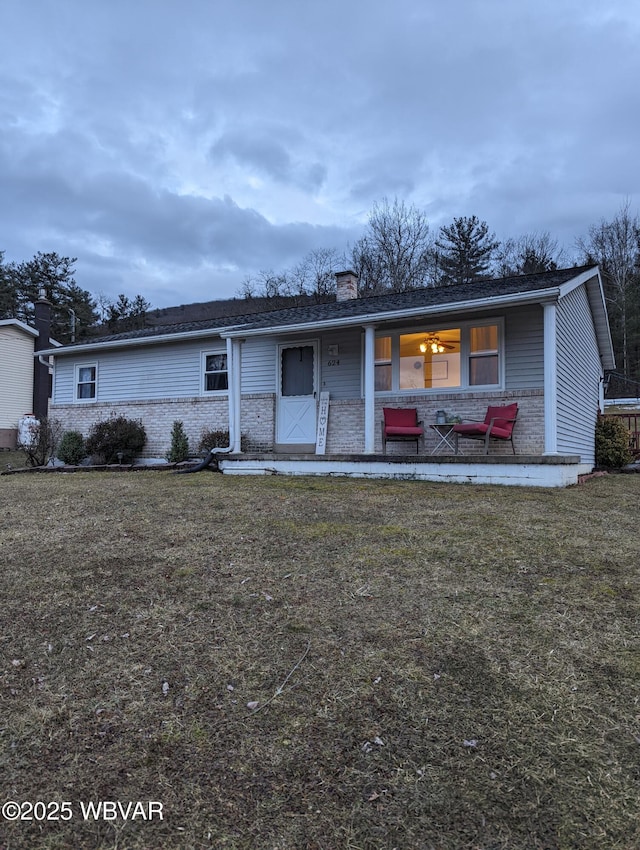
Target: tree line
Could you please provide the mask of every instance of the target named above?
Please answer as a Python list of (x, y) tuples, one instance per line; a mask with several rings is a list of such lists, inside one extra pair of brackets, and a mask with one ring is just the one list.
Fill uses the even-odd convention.
[[(373, 205), (362, 237), (345, 251), (329, 248), (313, 250), (291, 268), (279, 272), (265, 271), (245, 279), (237, 295), (245, 299), (268, 298), (276, 307), (300, 299), (329, 300), (335, 294), (335, 273), (351, 267), (359, 277), (360, 295), (366, 296), (418, 288), (470, 284), (483, 279), (552, 271), (561, 267), (597, 264), (601, 271), (618, 371), (628, 378), (640, 382), (640, 219), (631, 213), (630, 204), (626, 201), (611, 220), (600, 220), (568, 252), (548, 232), (527, 234), (500, 242), (486, 223), (474, 215), (458, 217), (433, 233), (425, 212), (400, 200), (384, 200)], [(139, 294), (131, 298), (121, 293), (115, 301), (82, 289), (75, 280), (75, 259), (38, 251), (32, 259), (18, 263), (6, 263), (0, 250), (0, 318), (16, 318), (33, 325), (34, 304), (42, 290), (53, 306), (52, 337), (63, 343), (83, 340), (98, 333), (133, 330), (144, 326), (151, 304)]]
[(122, 293), (114, 301), (102, 295), (95, 297), (88, 291), (81, 288), (75, 280), (75, 265), (77, 258), (63, 257), (54, 252), (47, 253), (37, 252), (32, 259), (18, 263), (5, 263), (4, 252), (0, 252), (0, 319), (15, 318), (32, 325), (34, 320), (34, 304), (42, 292), (52, 305), (52, 323), (51, 336), (59, 342), (66, 343), (82, 340), (106, 330), (129, 330), (144, 326), (146, 312), (152, 307), (140, 294), (131, 299)]
[(363, 236), (348, 250), (324, 249), (312, 251), (291, 269), (278, 272), (264, 271), (245, 279), (237, 295), (247, 299), (266, 296), (276, 302), (296, 295), (326, 301), (335, 291), (335, 272), (350, 268), (358, 275), (361, 296), (405, 291), (417, 288), (470, 284), (484, 279), (516, 276), (552, 271), (559, 268), (596, 264), (600, 267), (618, 370), (627, 378), (640, 382), (640, 219), (632, 214), (626, 201), (613, 218), (591, 226), (568, 252), (549, 232), (527, 234), (500, 242), (485, 222), (474, 215), (457, 217), (433, 234), (425, 212), (398, 199), (391, 201), (385, 199), (372, 207)]

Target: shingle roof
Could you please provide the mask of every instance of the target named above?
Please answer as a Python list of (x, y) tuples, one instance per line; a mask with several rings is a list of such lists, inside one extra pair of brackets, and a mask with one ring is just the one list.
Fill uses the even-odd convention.
[(84, 345), (105, 344), (112, 342), (143, 340), (174, 335), (181, 335), (209, 330), (215, 331), (229, 329), (257, 330), (290, 325), (313, 324), (330, 321), (364, 318), (396, 311), (401, 312), (415, 308), (428, 308), (466, 302), (481, 301), (502, 296), (523, 294), (557, 288), (593, 266), (584, 266), (542, 273), (478, 281), (474, 283), (412, 290), (401, 293), (392, 293), (338, 302), (320, 303), (254, 314), (230, 316), (151, 327), (94, 338), (85, 341)]

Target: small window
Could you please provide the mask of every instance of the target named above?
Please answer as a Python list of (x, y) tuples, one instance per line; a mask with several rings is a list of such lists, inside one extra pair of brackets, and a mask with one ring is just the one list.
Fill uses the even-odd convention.
[(499, 384), (498, 329), (498, 325), (485, 325), (487, 326), (470, 327), (469, 372), (469, 386), (489, 386)]
[(97, 365), (82, 365), (76, 367), (76, 400), (81, 401), (88, 401), (95, 400), (97, 396)]
[(391, 390), (392, 386), (392, 344), (391, 337), (378, 337), (375, 341), (375, 391)]
[(228, 378), (227, 353), (206, 353), (203, 355), (204, 361), (204, 392), (219, 392), (228, 390)]

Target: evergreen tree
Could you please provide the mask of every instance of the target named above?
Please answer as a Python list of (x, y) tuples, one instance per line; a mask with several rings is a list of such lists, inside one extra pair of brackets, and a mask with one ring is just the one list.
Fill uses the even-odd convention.
[(151, 304), (141, 295), (136, 295), (133, 299), (129, 299), (125, 294), (121, 293), (116, 301), (107, 304), (107, 321), (108, 325), (111, 330), (126, 331), (139, 329), (145, 327), (146, 321), (146, 312), (151, 308)]
[(74, 277), (74, 266), (76, 258), (62, 257), (54, 252), (46, 253), (38, 252), (31, 260), (9, 266), (9, 272), (15, 292), (15, 317), (29, 324), (33, 324), (34, 316), (34, 304), (42, 292), (52, 304), (52, 318), (51, 337), (63, 343), (69, 343), (72, 337), (79, 339), (86, 337), (90, 328), (97, 322), (97, 315), (91, 294), (77, 285)]
[(494, 255), (499, 245), (494, 234), (490, 234), (487, 223), (478, 219), (475, 215), (470, 217), (456, 217), (451, 225), (441, 227), (439, 236), (435, 243), (438, 252), (439, 284), (444, 285), (470, 283), (487, 276), (490, 270)]
[(0, 319), (14, 318), (17, 316), (18, 304), (15, 282), (11, 267), (4, 264), (4, 252), (0, 250)]
[(558, 243), (547, 231), (540, 234), (528, 234), (515, 239), (508, 239), (499, 246), (496, 256), (496, 274), (502, 277), (539, 273), (556, 270), (564, 260), (564, 251), (558, 247)]

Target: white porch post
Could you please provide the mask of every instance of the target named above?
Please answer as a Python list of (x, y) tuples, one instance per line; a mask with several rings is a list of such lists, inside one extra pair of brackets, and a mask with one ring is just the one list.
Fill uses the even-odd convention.
[(228, 391), (229, 417), (229, 443), (232, 448), (233, 453), (241, 453), (241, 366), (241, 340), (227, 338), (227, 351), (229, 386)]
[(557, 445), (557, 340), (556, 334), (557, 322), (557, 305), (553, 303), (543, 303), (544, 327), (544, 455), (558, 454)]
[(375, 450), (375, 325), (364, 325), (365, 334), (364, 355), (364, 437), (364, 454), (373, 454)]

